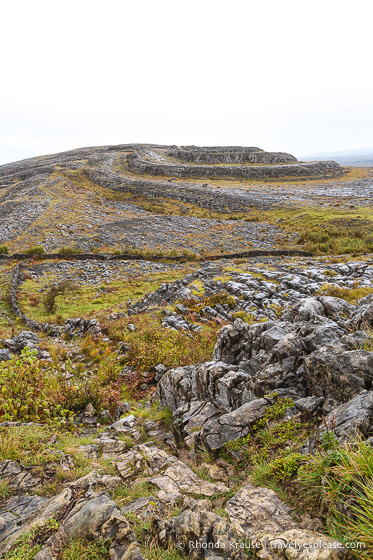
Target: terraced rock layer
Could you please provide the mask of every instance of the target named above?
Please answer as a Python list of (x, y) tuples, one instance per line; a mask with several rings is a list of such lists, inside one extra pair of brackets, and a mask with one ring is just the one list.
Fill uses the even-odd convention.
[[(245, 148), (231, 149), (220, 149), (209, 151), (198, 148), (191, 149), (173, 150), (168, 151), (167, 154), (179, 159), (195, 163), (205, 162), (215, 164), (225, 163), (222, 165), (188, 165), (154, 161), (135, 152), (129, 155), (127, 159), (129, 168), (139, 173), (149, 173), (155, 175), (159, 175), (179, 177), (242, 178), (261, 179), (265, 178), (339, 176), (342, 172), (340, 165), (333, 161), (322, 162), (298, 163), (294, 156), (282, 153), (268, 153)], [(228, 163), (244, 163), (250, 165), (225, 165)]]

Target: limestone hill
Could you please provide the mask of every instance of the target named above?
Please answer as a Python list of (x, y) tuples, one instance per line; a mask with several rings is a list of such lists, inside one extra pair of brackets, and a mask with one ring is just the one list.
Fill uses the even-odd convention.
[[(252, 248), (290, 247), (304, 224), (286, 229), (281, 222), (291, 211), (308, 207), (328, 209), (339, 204), (345, 212), (353, 199), (357, 206), (367, 207), (371, 203), (370, 170), (343, 170), (333, 162), (298, 163), (290, 154), (264, 152), (258, 148), (222, 147), (206, 148), (146, 145), (121, 145), (96, 148), (86, 148), (0, 166), (0, 244), (7, 244), (10, 250), (19, 252), (26, 247), (41, 245), (49, 251), (68, 245), (86, 251), (97, 249), (110, 252), (128, 247), (139, 250), (180, 252), (185, 247), (192, 251), (207, 254)], [(360, 213), (348, 211), (353, 218)]]

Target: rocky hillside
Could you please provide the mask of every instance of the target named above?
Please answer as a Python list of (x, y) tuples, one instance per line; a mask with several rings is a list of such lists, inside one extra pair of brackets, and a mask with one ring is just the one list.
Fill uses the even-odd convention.
[[(373, 557), (373, 243), (371, 228), (371, 178), (368, 171), (329, 167), (326, 175), (311, 178), (290, 154), (264, 152), (257, 148), (204, 148), (131, 145), (80, 150), (2, 166), (0, 290), (0, 559), (14, 560), (180, 560), (187, 558), (215, 560), (276, 559), (311, 560), (368, 559)], [(301, 167), (305, 175), (297, 181), (287, 170), (286, 179), (249, 179), (243, 170), (287, 168)]]
[[(327, 222), (330, 239), (354, 236), (357, 229), (362, 240), (372, 235), (372, 188), (371, 170), (341, 168), (333, 162), (299, 163), (290, 154), (265, 152), (257, 148), (206, 148), (145, 145), (122, 145), (76, 150), (0, 166), (0, 245), (5, 244), (10, 251), (19, 252), (27, 247), (42, 245), (46, 251), (54, 251), (67, 246), (76, 250), (110, 252), (128, 250), (180, 253), (185, 248), (201, 255), (251, 249), (267, 249), (294, 246), (298, 234), (314, 228), (326, 235), (321, 226)], [(352, 252), (345, 245), (339, 252)]]

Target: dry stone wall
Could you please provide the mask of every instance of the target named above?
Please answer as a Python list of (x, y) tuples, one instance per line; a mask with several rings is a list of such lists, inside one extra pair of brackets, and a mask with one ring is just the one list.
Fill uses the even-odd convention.
[(198, 148), (194, 146), (188, 147), (179, 147), (168, 150), (167, 155), (178, 159), (182, 162), (217, 164), (257, 163), (268, 164), (275, 164), (292, 163), (297, 161), (295, 157), (289, 154), (280, 152), (266, 152), (258, 148), (234, 147)]
[(133, 171), (137, 173), (145, 173), (153, 175), (160, 175), (174, 177), (205, 177), (217, 179), (232, 178), (255, 179), (275, 178), (304, 177), (318, 178), (323, 177), (338, 176), (343, 172), (338, 163), (332, 161), (304, 163), (235, 166), (231, 165), (224, 166), (171, 164), (157, 163), (145, 160), (136, 153), (132, 153), (127, 156), (128, 167)]

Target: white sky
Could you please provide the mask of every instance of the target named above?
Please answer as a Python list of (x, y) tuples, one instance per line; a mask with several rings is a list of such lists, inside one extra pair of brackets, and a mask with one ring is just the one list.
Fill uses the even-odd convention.
[(312, 152), (333, 151), (373, 146), (373, 102), (372, 37), (373, 3), (369, 0), (302, 0), (190, 0), (183, 2), (164, 0), (65, 0), (58, 2), (39, 0), (12, 0), (1, 4), (0, 164), (28, 157), (85, 146), (136, 142), (168, 144), (223, 145), (257, 146), (269, 150), (291, 152), (298, 156)]

